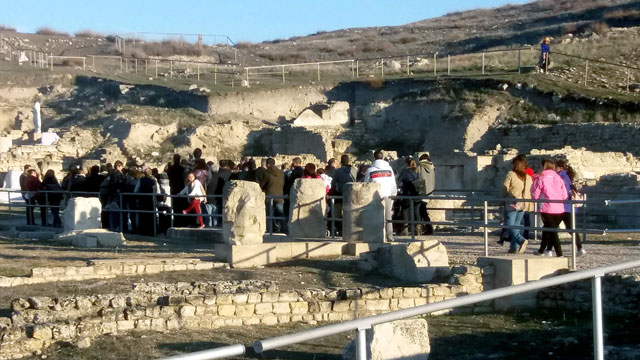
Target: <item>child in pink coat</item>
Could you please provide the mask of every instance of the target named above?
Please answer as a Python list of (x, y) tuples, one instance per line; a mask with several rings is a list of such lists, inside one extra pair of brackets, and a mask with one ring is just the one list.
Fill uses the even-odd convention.
[[(568, 193), (563, 180), (555, 171), (555, 165), (553, 161), (547, 159), (542, 161), (542, 172), (534, 180), (531, 190), (532, 199), (565, 200), (568, 198)], [(564, 204), (560, 202), (542, 202), (540, 209), (542, 220), (545, 228), (549, 228), (558, 229), (559, 225), (562, 221), (564, 210)], [(561, 257), (562, 251), (557, 231), (543, 231), (541, 245), (538, 251), (534, 252), (535, 255), (542, 255), (551, 256), (551, 247), (555, 248), (556, 256)]]

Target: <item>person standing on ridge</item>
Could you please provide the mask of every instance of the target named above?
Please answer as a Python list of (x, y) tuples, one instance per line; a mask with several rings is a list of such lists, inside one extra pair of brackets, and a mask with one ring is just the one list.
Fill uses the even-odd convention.
[(550, 64), (550, 38), (546, 36), (541, 44), (541, 52), (540, 56), (539, 63), (540, 72), (544, 73), (548, 73), (548, 68)]

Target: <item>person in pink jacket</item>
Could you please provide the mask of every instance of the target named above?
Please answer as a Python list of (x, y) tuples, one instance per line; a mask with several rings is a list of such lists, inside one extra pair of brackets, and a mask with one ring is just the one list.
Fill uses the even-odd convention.
[[(566, 200), (568, 195), (563, 179), (555, 172), (555, 165), (553, 161), (546, 159), (542, 161), (542, 172), (534, 180), (531, 190), (531, 196), (533, 199)], [(542, 201), (540, 208), (541, 216), (545, 228), (550, 228), (557, 229), (562, 220), (564, 209), (564, 204), (560, 202), (546, 202)], [(551, 251), (551, 247), (555, 248), (556, 256), (561, 257), (562, 251), (557, 232), (549, 231), (543, 231), (542, 236), (542, 241), (539, 249), (533, 253), (536, 255), (541, 255), (552, 256)]]

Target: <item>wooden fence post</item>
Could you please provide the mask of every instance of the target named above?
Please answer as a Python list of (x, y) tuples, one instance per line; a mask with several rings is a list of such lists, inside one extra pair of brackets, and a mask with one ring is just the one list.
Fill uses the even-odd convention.
[(584, 85), (586, 88), (588, 81), (588, 68), (589, 62), (590, 61), (586, 60), (585, 65), (585, 72), (584, 81)]

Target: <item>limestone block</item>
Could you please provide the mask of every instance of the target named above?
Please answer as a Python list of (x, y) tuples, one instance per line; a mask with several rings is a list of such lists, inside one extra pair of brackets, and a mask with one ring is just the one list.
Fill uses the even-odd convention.
[[(366, 343), (367, 359), (376, 360), (389, 360), (393, 359), (414, 360), (427, 360), (430, 353), (430, 346), (427, 321), (423, 319), (409, 319), (375, 325), (372, 329), (366, 331)], [(356, 358), (356, 339), (347, 345), (343, 351), (342, 358), (346, 360), (351, 360)]]
[(310, 109), (306, 109), (293, 121), (292, 125), (296, 127), (304, 127), (319, 126), (323, 126), (325, 122), (320, 116)]
[[(59, 234), (55, 236), (55, 240), (62, 241), (71, 241), (76, 247), (81, 245), (75, 245), (76, 243), (80, 244), (87, 241), (83, 238), (90, 238), (94, 239), (89, 243), (95, 243), (94, 247), (101, 247), (110, 248), (123, 246), (125, 243), (125, 239), (122, 233), (109, 231), (105, 229), (95, 228), (97, 229), (74, 230)], [(75, 238), (81, 239), (79, 241)]]
[(258, 184), (254, 182), (234, 180), (225, 185), (224, 194), (225, 203), (223, 215), (223, 238), (225, 243), (234, 245), (259, 244), (263, 242), (263, 238), (266, 228), (266, 219), (265, 196)]
[(42, 132), (41, 135), (40, 141), (42, 145), (51, 145), (55, 144), (59, 141), (60, 137), (54, 132)]
[(278, 258), (276, 255), (277, 249), (277, 244), (260, 244), (240, 245), (216, 244), (215, 251), (217, 259), (228, 262), (231, 267), (236, 268), (248, 268), (267, 265), (276, 262)]
[(384, 209), (382, 198), (379, 193), (380, 185), (376, 183), (347, 183), (343, 192), (344, 199), (343, 204), (343, 239), (346, 241), (356, 241), (378, 243), (384, 243)]
[(72, 239), (72, 245), (76, 247), (89, 248), (93, 248), (97, 247), (97, 240), (96, 238), (82, 235), (77, 235), (79, 236), (74, 236)]
[(125, 243), (125, 239), (122, 233), (118, 232), (112, 232), (107, 230), (101, 229), (92, 229), (90, 232), (86, 231), (83, 233), (89, 236), (96, 237), (97, 241), (99, 247), (117, 247), (121, 246)]
[(4, 153), (10, 151), (8, 150), (12, 147), (12, 143), (13, 139), (9, 136), (4, 136), (0, 137), (0, 153)]
[[(546, 257), (537, 257), (520, 255), (518, 256), (505, 256), (479, 257), (477, 261), (479, 267), (485, 267), (493, 264), (494, 270), (492, 285), (496, 288), (517, 285), (564, 273), (568, 271), (568, 258)], [(538, 291), (533, 291), (526, 293), (502, 298), (494, 300), (494, 305), (497, 310), (509, 310), (515, 308), (535, 308), (536, 304), (536, 299)]]
[(326, 203), (325, 199), (326, 191), (326, 185), (322, 179), (296, 179), (290, 191), (291, 207), (290, 205), (289, 227), (290, 235), (293, 239), (306, 238), (325, 238), (327, 227), (324, 217), (326, 210)]
[(322, 118), (326, 125), (335, 126), (340, 126), (338, 125), (347, 126), (349, 123), (349, 103), (345, 101), (338, 101), (330, 104), (328, 108), (322, 111)]
[(449, 271), (448, 255), (445, 246), (437, 240), (427, 240), (407, 243), (395, 243), (388, 246), (377, 249), (373, 255), (375, 261), (379, 270), (384, 273), (406, 281), (423, 283), (432, 281), (437, 275), (447, 275)]
[(64, 230), (67, 231), (75, 230), (96, 229), (101, 228), (101, 204), (98, 198), (92, 198), (79, 197), (70, 199), (64, 213)]

